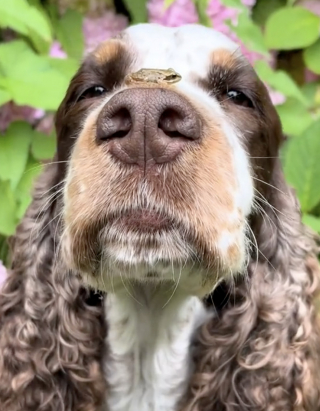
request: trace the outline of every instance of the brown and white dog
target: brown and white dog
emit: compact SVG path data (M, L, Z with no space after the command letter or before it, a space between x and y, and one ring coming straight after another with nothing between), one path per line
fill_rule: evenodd
M18 229L13 245L13 264L0 298L0 411L316 411L320 409L319 395L320 383L319 337L312 298L317 287L319 272L314 239L302 224L296 198L284 181L278 154L283 137L279 120L265 87L235 44L219 32L197 25L168 28L146 24L131 27L115 38L99 45L85 60L73 79L56 117L58 148L55 161L48 165L36 188L33 202ZM100 291L100 297L93 293L90 289Z

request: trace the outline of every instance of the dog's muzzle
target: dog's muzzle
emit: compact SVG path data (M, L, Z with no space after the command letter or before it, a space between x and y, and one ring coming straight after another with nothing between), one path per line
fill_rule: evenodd
M200 119L192 105L182 96L175 91L163 88L130 88L120 92L111 98L102 109L97 119L96 144L108 144L108 152L123 163L148 168L154 165L172 162L187 145L194 144L200 139L201 133Z

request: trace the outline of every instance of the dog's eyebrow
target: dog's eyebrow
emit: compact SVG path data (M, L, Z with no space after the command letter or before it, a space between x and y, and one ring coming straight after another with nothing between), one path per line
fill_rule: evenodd
M224 61L217 61L213 60L208 69L207 76L208 85L212 88L213 87L223 83L233 87L237 86L249 88L250 87L254 87L258 79L258 78L254 70L250 64L243 60L234 58Z
M89 68L91 72L106 83L116 85L123 81L126 75L129 71L133 60L133 58L128 49L121 42L112 41L107 43L103 46L98 48L88 61Z
M111 89L121 84L123 81L127 73L129 72L130 62L129 56L125 53L120 53L102 62L98 62L92 58L88 60L86 67L83 68L87 72L99 82Z
M212 59L212 61L208 68L206 77L197 79L197 84L206 91L214 95L218 96L225 93L230 90L235 89L244 93L252 100L259 111L263 114L263 98L264 92L262 89L262 84L252 66L247 61L242 58L230 57L227 59L217 59L219 60Z
M74 77L71 83L69 97L70 97L69 101L74 101L77 95L83 91L88 87L99 85L104 86L106 89L111 90L120 85L121 85L125 77L129 72L132 60L130 54L123 45L117 46L105 44L106 45L101 46L87 57Z

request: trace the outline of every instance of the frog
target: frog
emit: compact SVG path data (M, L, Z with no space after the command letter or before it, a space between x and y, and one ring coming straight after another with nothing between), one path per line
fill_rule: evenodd
M145 83L166 84L172 84L180 81L182 77L181 75L177 73L174 69L170 68L166 69L149 69L143 68L138 71L134 73L129 74L126 78L126 84L139 83Z

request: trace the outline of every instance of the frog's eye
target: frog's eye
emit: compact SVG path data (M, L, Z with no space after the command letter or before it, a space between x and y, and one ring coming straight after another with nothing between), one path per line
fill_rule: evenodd
M181 75L180 75L172 70L171 74L168 74L166 77L167 80L170 81L177 81L181 79Z

